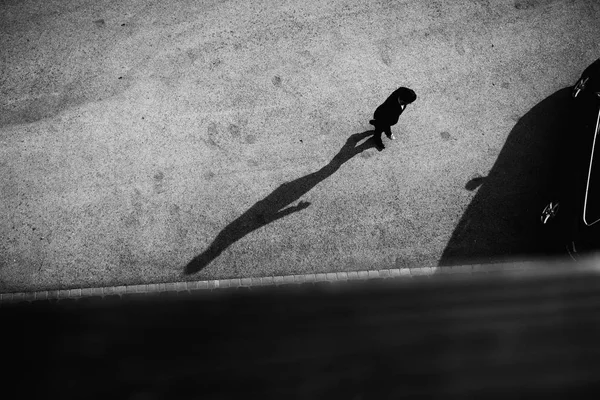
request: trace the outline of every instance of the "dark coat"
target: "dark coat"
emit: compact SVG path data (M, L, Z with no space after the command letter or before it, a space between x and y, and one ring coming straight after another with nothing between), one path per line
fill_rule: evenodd
M381 125L390 126L395 125L398 121L399 117L404 110L398 102L399 94L406 88L400 88L395 91L386 99L384 103L379 106L375 111L374 116L374 120L376 125Z

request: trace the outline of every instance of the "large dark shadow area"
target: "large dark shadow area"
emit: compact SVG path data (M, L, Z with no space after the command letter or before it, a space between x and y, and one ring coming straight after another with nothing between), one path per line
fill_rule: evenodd
M0 305L2 360L4 364L2 387L3 393L19 393L19 398L82 399L130 399L318 399L515 399L529 398L576 399L599 390L600 358L596 355L599 348L600 276L593 272L515 276L491 275L463 279L413 278L409 280L286 285L241 290L185 291L148 297L132 293L116 296Z
M193 259L185 268L184 274L193 274L203 269L231 245L250 233L272 222L308 207L310 203L302 201L295 205L291 205L319 183L331 176L347 161L364 151L375 146L374 138L371 138L359 144L361 140L373 134L373 130L351 135L341 149L327 165L313 173L281 185L265 198L257 202L243 214L224 228L205 251Z
M557 182L561 167L566 160L561 157L561 147L564 139L574 134L572 124L573 112L571 94L571 88L565 88L556 92L539 103L519 119L509 135L495 163L487 176L465 181L465 190L477 190L476 194L458 223L439 261L439 265L453 265L484 262L496 262L539 258L558 254L559 248L542 229L540 214Z

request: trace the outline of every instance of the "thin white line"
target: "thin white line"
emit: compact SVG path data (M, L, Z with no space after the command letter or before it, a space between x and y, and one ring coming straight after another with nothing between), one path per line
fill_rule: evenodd
M586 225L590 226L600 221L599 219L589 224L586 220L587 209L587 205L589 186L592 166L594 154L594 150L598 134L598 130L600 122L600 108L598 112L597 122L595 130L594 138L591 155L589 168L588 173L588 177L586 187L586 192L584 201L584 205L583 220Z
M251 279L246 285L241 283L242 278L205 280L194 282L205 284L190 291L208 291L231 287L251 287L285 285L295 285L303 283L312 283L320 281L346 283L353 280L365 281L377 278L393 281L404 280L413 276L456 275L472 275L476 272L504 272L508 274L515 272L534 272L542 270L540 266L545 267L543 263L537 264L530 264L520 262L509 264L487 264L434 267L417 267L411 268L352 271L348 272L344 278L336 273L320 273L316 275L320 279L313 279L316 274L295 274L293 281L286 281L282 275ZM177 284L191 281L182 281L180 282L169 282L172 286L171 290L164 284L119 285L110 287L103 287L103 294L99 295L94 289L99 289L92 287L81 287L79 295L71 295L71 289L57 290L55 298L48 295L46 299L57 299L62 300L71 298L98 297L104 297L110 295L128 296L132 293L140 293L155 294L160 292L171 293L183 290L177 288ZM23 297L20 301L31 301L24 298L27 293L42 293L48 291L26 291L11 293L0 293L0 302L10 302L16 297ZM145 288L140 291L130 292L126 289L134 286ZM231 285L232 280L238 280L239 284ZM302 275L305 279L296 279ZM568 272L574 271L569 266ZM85 289L92 289L89 291L82 291ZM108 293L105 289L111 289Z

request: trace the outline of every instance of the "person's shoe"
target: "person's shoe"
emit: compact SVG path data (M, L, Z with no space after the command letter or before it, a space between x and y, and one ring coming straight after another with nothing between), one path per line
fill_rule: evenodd
M390 135L385 135L391 140L396 140L396 138L392 132Z
M381 141L381 137L380 139L375 139L375 144L377 148L377 149L381 150L385 149L385 147L382 140Z

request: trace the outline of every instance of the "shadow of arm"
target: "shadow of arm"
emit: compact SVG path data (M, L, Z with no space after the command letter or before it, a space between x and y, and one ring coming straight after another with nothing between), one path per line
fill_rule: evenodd
M274 214L273 214L272 218L268 221L269 223L275 221L279 219L287 216L293 213L300 211L309 207L311 203L310 202L300 201L296 206L292 206L284 209Z

